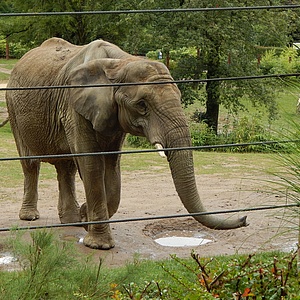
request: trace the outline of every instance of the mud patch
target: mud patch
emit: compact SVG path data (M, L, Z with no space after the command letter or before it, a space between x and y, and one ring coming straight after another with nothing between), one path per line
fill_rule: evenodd
M202 226L192 218L185 218L187 219L168 220L164 220L152 223L146 225L143 231L145 235L150 237L158 244L162 246L169 247L188 247L204 245L214 241L214 237L209 233L208 234L208 229Z
M176 231L181 232L199 232L202 230L207 229L192 218L186 218L182 219L172 219L162 220L148 224L144 227L143 231L145 235L154 238L160 235L165 234L168 232L172 232Z

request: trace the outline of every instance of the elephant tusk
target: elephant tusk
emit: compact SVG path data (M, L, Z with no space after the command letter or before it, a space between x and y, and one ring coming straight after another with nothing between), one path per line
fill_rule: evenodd
M163 151L158 151L158 153L161 157L166 158L165 152ZM155 145L156 150L157 149L163 149L163 146L161 144L157 143Z

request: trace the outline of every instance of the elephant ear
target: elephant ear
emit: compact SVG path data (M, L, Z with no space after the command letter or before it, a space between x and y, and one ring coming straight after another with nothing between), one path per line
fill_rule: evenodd
M114 94L113 87L90 87L86 88L82 87L83 88L75 88L70 90L70 98L71 104L77 113L78 113L91 122L95 130L100 132L105 130L107 133L116 125L117 119L117 105L114 99ZM112 76L118 68L120 60L116 59L100 59L87 62L80 65L71 71L68 80L68 85L82 85L105 84L110 84L111 82L108 77Z

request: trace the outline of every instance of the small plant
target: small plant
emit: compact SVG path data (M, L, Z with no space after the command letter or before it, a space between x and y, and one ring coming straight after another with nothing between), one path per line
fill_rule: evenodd
M69 299L102 299L108 297L109 293L109 288L106 280L103 284L100 279L102 279L100 272L102 269L102 260L100 259L98 265L93 263L88 256L83 263L76 257L72 244L66 242L62 242L58 239L49 231L42 230L40 231L31 231L31 243L25 243L22 239L22 234L17 231L13 231L13 236L9 243L11 246L14 257L18 258L22 270L5 274L0 272L0 299L7 299L29 300L40 299L54 299L58 300Z
M43 230L41 231L35 231L31 232L32 243L27 246L29 247L24 247L23 243L18 238L14 244L14 248L15 256L19 258L20 263L23 269L21 282L20 283L24 287L19 290L20 294L18 299L39 299L49 294L50 285L59 285L59 278L54 277L56 273L66 268L73 260L70 254L70 249L67 249L64 243L59 245L54 239L53 235Z
M298 55L297 50L291 47L287 47L280 52L280 54L278 54L276 50L272 50L266 51L262 58L260 66L261 69L264 74L272 74L293 73L297 73L299 70L300 64L300 60Z

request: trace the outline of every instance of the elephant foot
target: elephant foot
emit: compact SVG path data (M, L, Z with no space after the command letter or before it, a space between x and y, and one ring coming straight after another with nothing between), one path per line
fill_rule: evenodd
M112 238L109 234L104 234L100 236L99 235L95 236L90 233L88 233L85 237L83 241L84 245L90 248L95 249L108 250L114 247L115 245L115 244Z
M81 219L79 214L78 211L77 212L69 213L62 214L61 212L59 215L60 221L62 224L73 223L77 223L81 222Z
M19 217L21 220L32 221L39 219L40 217L38 210L36 209L21 208L19 213Z

